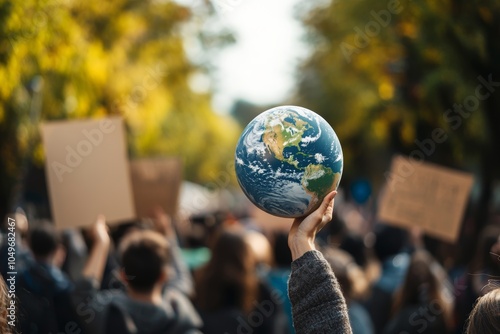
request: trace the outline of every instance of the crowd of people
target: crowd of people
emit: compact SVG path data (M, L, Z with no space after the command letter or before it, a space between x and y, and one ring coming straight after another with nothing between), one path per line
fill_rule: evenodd
M157 208L150 218L109 226L101 215L89 229L59 231L50 221L28 219L20 212L10 215L4 222L0 247L0 333L83 333L171 333L244 334L340 333L368 334L435 333L500 333L500 291L494 280L500 272L500 227L490 224L482 231L474 259L467 266L460 266L444 245L423 237L419 230L407 231L381 224L376 226L371 239L353 231L345 221L333 213L334 192L327 196L319 208L307 217L295 219L288 232L264 233L250 222L219 215L215 222L203 225L203 234L178 233L180 224ZM8 221L16 220L15 247L15 282L8 282L13 272L6 262L12 252ZM193 247L210 249L208 258L196 264L191 263L185 250Z

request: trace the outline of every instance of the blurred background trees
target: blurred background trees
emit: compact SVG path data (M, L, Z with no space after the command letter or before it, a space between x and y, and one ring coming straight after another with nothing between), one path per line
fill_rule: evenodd
M416 150L422 152L425 160L457 168L465 167L480 176L480 193L476 216L483 224L489 209L494 185L500 174L500 162L498 152L500 145L500 62L500 45L497 40L500 33L500 3L493 1L377 1L354 0L350 1L334 1L311 8L310 4L304 5L299 16L308 30L307 40L312 44L313 52L298 71L298 91L297 102L323 115L335 128L345 150L346 168L345 182L352 178L367 175L380 185L389 157L395 153L410 154ZM477 86L482 84L480 77L497 83L486 99L475 99ZM431 149L432 132L440 128L444 130L445 140ZM452 111L455 105L466 104L464 116ZM428 143L427 149L422 149L422 142ZM480 93L488 93L486 86Z
M205 47L219 47L229 39L223 34L209 35L201 30L203 20L214 13L209 6L197 9L197 17L187 8L170 1L146 1L124 0L104 2L100 1L44 0L8 1L0 0L0 142L1 212L5 212L7 204L23 193L22 185L34 170L41 170L43 165L43 150L38 131L38 121L117 115L124 116L128 128L130 157L169 155L183 157L186 178L195 181L207 181L233 159L233 147L240 130L236 122L227 116L221 116L213 112L209 92L194 92L191 83L194 78L207 70L207 66L190 61L184 46L183 29L190 29L192 35Z

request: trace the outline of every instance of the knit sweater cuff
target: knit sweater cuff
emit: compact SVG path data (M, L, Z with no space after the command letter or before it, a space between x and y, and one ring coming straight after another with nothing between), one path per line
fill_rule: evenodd
M306 253L298 259L292 262L292 270L289 282L289 295L292 306L294 325L297 333L351 333L345 301L337 281L328 263L319 251L314 250Z
M329 264L327 263L322 254L322 253L316 250L311 250L302 255L301 257L292 262L291 267L293 272L294 271L301 269L300 268L304 266L308 266L312 268L316 261L323 262L326 264L327 268L330 268Z

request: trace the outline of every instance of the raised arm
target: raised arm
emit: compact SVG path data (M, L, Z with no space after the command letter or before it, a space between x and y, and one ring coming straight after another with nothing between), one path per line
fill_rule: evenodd
M91 228L90 234L93 242L85 265L82 271L81 276L75 283L75 288L71 295L72 302L80 319L82 324L86 329L85 333L98 333L102 322L103 312L99 312L103 309L102 299L96 298L101 284L110 246L110 239L106 228L104 216L99 216L94 224Z
M170 217L160 208L155 209L155 217L154 221L157 231L163 234L168 240L170 244L171 257L170 266L171 272L167 283L169 287L173 287L188 296L191 296L194 291L194 286L192 277L188 267L182 258L182 257L175 230Z
M320 253L315 248L315 234L332 219L335 191L326 196L319 208L307 217L294 219L289 235L288 242L292 255L292 270L289 282L289 296L291 301L294 326L297 334L330 333L340 334L352 333L348 317L346 304L338 283L329 265Z
M100 285L103 275L106 263L110 245L110 239L106 228L104 216L100 215L97 219L96 223L92 226L91 233L93 240L92 248L89 253L89 256L82 273L83 277L94 280Z

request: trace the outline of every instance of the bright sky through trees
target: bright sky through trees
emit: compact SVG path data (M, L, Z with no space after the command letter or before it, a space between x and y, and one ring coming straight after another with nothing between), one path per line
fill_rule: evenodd
M234 32L237 42L221 51L218 57L214 61L217 70L214 76L214 84L216 91L214 98L215 109L223 112L228 111L235 99L241 98L259 104L266 104L279 103L291 94L294 84L294 71L299 59L305 56L307 46L301 42L302 30L300 23L294 19L294 7L297 1L283 0L242 0L227 2L236 4L214 18L218 24L226 26Z

